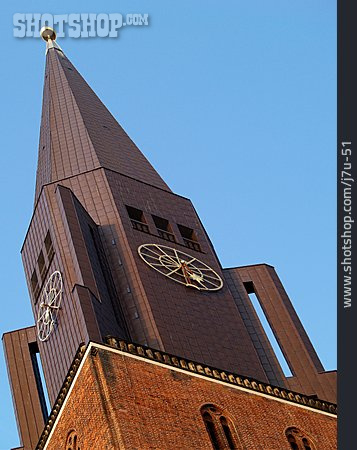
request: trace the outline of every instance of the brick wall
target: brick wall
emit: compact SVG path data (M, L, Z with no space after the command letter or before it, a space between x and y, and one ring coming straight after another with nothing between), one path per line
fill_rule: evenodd
M176 368L166 366L116 351L109 348L98 348L88 354L69 392L67 401L62 407L62 413L58 418L45 448L54 449L64 448L69 431L76 430L79 449L208 449L212 448L200 411L204 404L215 404L232 421L239 444L238 448L279 450L291 448L286 439L285 432L288 427L296 427L312 440L312 448L325 450L336 449L336 417L316 411L284 401L280 401L223 384L206 378L185 373Z

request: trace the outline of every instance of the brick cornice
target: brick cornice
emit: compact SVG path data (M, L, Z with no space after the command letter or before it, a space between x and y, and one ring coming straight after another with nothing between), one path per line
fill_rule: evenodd
M210 379L216 379L229 385L239 386L245 389L260 393L287 401L292 403L297 404L336 415L337 413L337 405L333 403L311 396L307 396L303 394L266 383L250 377L242 376L203 364L147 347L127 342L122 339L118 339L114 337L108 336L105 341L109 346L114 347L123 352L133 354L145 359L153 360L169 366L173 366L189 372L199 374Z
M98 347L110 350L112 349L136 358L145 360L176 370L188 372L195 376L206 378L212 381L217 381L224 384L267 397L271 397L276 400L290 403L294 405L330 415L337 415L337 405L320 399L315 396L307 396L300 393L265 383L250 377L242 376L225 371L161 351L126 341L122 339L111 336L107 336L105 340L105 344L101 343L90 342L87 347L84 343L80 345L47 421L35 450L43 450L54 426L63 407L72 385L86 356L90 352L94 356L98 353Z

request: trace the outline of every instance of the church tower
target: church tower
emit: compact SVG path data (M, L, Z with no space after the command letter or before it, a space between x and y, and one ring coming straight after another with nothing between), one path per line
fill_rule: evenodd
M39 351L50 402L53 406L81 343L104 343L111 336L231 372L254 378L262 382L335 401L335 372L326 373L273 267L266 264L224 269L191 201L171 191L165 182L88 85L56 42L54 30L48 29L42 34L47 46L34 210L21 252L36 326L4 334L3 338L19 431L24 448L34 448L47 418L36 355ZM249 298L253 291L259 300L294 376L286 378Z

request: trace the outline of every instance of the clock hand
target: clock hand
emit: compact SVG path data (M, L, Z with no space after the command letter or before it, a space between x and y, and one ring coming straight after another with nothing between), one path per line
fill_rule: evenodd
M200 282L204 279L203 278L201 275L191 272L192 273L189 273L190 278L195 281Z
M195 272L188 267L187 266L188 263L185 263L187 273L188 273L190 278L196 281L201 281L203 280L203 276ZM192 261L193 260L189 261L192 262Z
M188 274L187 268L184 261L181 261L181 263L180 267L182 270L186 283L187 284L191 284L190 281L189 276L187 276Z
M57 306L53 306L52 304L41 303L40 306L41 307L56 309L58 309L61 307Z

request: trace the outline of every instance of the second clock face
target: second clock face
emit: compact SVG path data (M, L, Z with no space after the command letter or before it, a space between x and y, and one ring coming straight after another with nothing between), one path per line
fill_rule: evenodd
M222 288L223 282L220 276L209 266L193 256L170 247L154 244L145 244L138 247L138 252L141 258L152 268L172 280L189 287L205 291L215 291Z
M53 330L56 322L58 312L60 307L62 296L63 285L61 273L55 270L49 278L42 291L40 303L38 311L37 326L38 337L41 342L46 341L49 337Z

